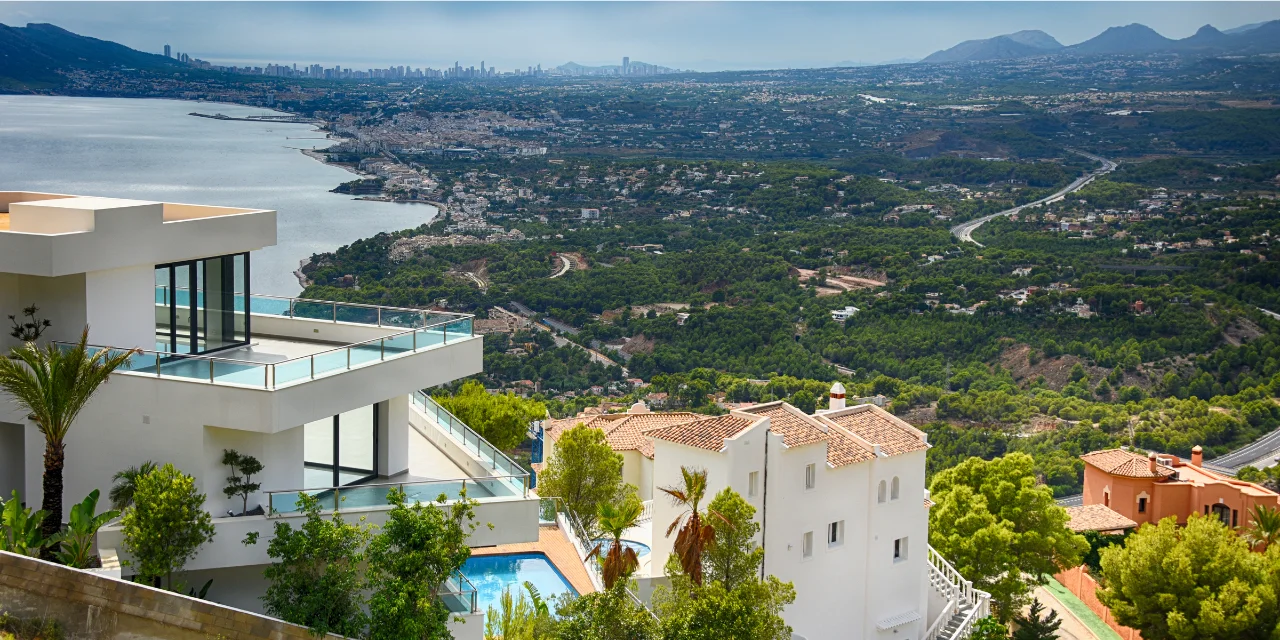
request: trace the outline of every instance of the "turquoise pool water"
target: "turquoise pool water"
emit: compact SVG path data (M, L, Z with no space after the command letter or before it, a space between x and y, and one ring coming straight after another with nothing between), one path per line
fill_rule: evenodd
M497 607L504 589L510 588L514 599L524 592L523 582L532 582L544 600L566 593L576 596L577 592L544 554L538 553L514 554L490 556L472 556L464 565L462 572L477 589L479 610L484 613L491 605Z
M633 550L637 557L642 557L650 553L650 546L636 541L623 539L622 542L625 548L629 548ZM596 539L596 542L602 545L601 553L604 554L610 550L612 543L611 539Z

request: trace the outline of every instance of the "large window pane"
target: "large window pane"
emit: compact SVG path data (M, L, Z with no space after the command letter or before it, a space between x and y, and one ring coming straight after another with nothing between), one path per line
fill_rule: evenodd
M365 471L367 475L373 473L374 465L374 457L373 436L374 432L373 405L352 411L339 414L339 466L345 470L356 471Z

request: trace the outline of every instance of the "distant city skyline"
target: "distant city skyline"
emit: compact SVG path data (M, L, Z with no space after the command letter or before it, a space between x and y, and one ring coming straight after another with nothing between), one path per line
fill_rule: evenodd
M1090 38L1108 27L1140 22L1171 38L1184 38L1206 23L1222 29L1280 18L1280 2L853 2L670 2L664 3L608 2L351 3L347 2L213 3L201 2L0 2L0 23L18 26L31 22L49 22L75 32L161 55L164 46L216 64L241 66L302 65L364 69L404 65L419 68L478 67L481 61L502 71L541 66L546 70L570 62L591 66L622 64L622 59L696 71L742 69L823 67L852 63L878 63L916 59L966 40L988 37L1025 29L1042 29L1067 46Z

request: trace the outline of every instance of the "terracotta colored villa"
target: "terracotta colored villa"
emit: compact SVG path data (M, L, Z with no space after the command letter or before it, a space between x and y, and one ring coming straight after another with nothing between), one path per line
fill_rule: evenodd
M1203 454L1201 446L1195 446L1189 462L1170 454L1151 453L1144 455L1123 449L1095 451L1080 457L1085 463L1083 502L1084 506L1101 505L1138 524L1153 523L1170 516L1176 516L1179 523L1185 523L1192 513L1217 516L1230 527L1248 526L1248 512L1257 504L1280 507L1280 495L1254 483L1245 482L1203 467Z

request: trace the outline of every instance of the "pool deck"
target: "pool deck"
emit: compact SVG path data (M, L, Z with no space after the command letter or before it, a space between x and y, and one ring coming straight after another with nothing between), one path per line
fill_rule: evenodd
M531 543L517 543L472 549L472 556L502 555L520 553L543 553L581 596L595 591L586 569L583 565L574 546L557 526L539 526L539 541Z

